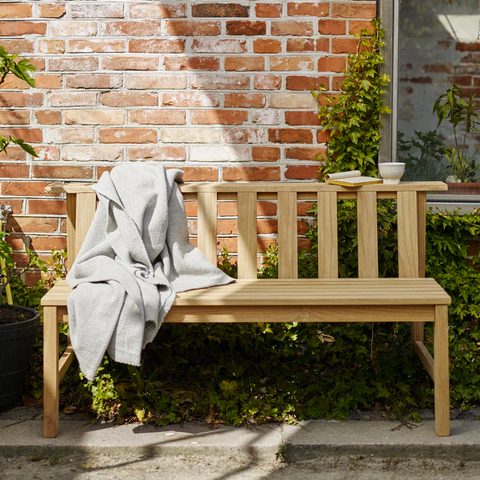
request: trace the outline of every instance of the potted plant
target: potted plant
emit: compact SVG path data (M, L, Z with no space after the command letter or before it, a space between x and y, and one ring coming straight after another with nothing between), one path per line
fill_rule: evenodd
M17 268L11 257L12 249L6 241L6 217L11 210L2 205L0 221L0 361L0 408L11 404L17 401L21 393L33 346L40 323L40 315L38 311L28 307L17 305L11 305L13 301L11 289L12 282L17 284L22 274L28 269L35 266L40 266L42 261L28 249L29 261L27 266L21 270ZM24 81L30 86L35 87L35 81L29 74L37 69L26 59L17 60L18 54L10 54L0 45L0 85L6 82L7 75L12 74ZM0 151L7 154L7 147L12 144L16 144L33 156L38 157L33 148L22 140L11 136L5 137L0 135Z
M454 136L455 146L444 147L444 153L446 158L449 163L448 169L451 175L446 179L449 186L449 192L454 193L465 193L480 189L480 183L476 183L478 178L475 158L478 152L478 147L469 156L468 151L467 140L468 134L472 131L479 131L480 119L478 112L480 108L474 102L474 96L471 92L466 102L464 92L457 85L452 85L448 90L437 99L434 105L433 112L437 114L438 120L437 128L441 125L444 120L448 120L452 126Z

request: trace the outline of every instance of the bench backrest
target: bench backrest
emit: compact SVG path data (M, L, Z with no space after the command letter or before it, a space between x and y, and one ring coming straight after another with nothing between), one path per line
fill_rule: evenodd
M198 225L197 232L198 246L210 261L217 264L217 232L218 200L236 200L238 204L238 277L245 279L257 278L257 200L277 200L279 278L298 278L297 200L316 201L318 206L318 242L319 278L338 278L338 244L337 201L341 199L357 199L358 265L359 278L378 278L378 246L377 199L397 199L399 277L412 278L425 276L426 192L446 190L447 186L441 182L408 182L397 185L371 185L353 189L321 183L265 183L261 182L243 183L193 183L179 186L186 200L198 200ZM67 247L69 262L73 262L82 244L94 215L96 206L96 196L90 185L72 184L68 185L54 184L49 187L50 192L65 192L67 196Z

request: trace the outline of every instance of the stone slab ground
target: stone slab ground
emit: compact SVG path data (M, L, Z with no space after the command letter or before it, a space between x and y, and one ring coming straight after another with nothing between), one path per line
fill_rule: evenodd
M156 427L139 424L121 425L93 423L87 417L62 415L60 433L56 439L42 439L42 416L38 409L19 409L0 414L0 479L55 478L95 479L100 478L160 478L165 474L170 479L303 479L315 478L336 479L366 479L449 478L480 479L480 423L473 414L452 421L452 436L441 439L434 434L434 421L429 419L417 424L405 422L380 420L370 415L370 420L349 420L345 422L319 420L303 422L297 425L268 424L264 426L234 427L220 426L214 429L204 422Z

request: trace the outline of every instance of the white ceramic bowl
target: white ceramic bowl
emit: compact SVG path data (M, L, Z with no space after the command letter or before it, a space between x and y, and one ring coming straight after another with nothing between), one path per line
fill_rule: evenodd
M399 184L405 169L405 163L397 162L387 162L383 163L379 163L379 169L381 177L383 178L384 184Z

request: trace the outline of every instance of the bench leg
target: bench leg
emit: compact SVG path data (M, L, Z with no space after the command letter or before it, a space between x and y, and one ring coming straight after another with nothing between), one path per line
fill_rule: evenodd
M43 400L44 420L43 434L44 438L53 438L58 435L59 405L59 337L57 319L57 307L45 306L44 309L44 389Z
M415 353L416 343L418 341L422 341L420 342L424 343L424 323L417 322L413 322L411 325L411 348L412 354Z
M448 331L448 306L435 306L435 312L434 335L434 380L435 410L435 431L438 436L450 436L450 417L449 394L449 374Z

